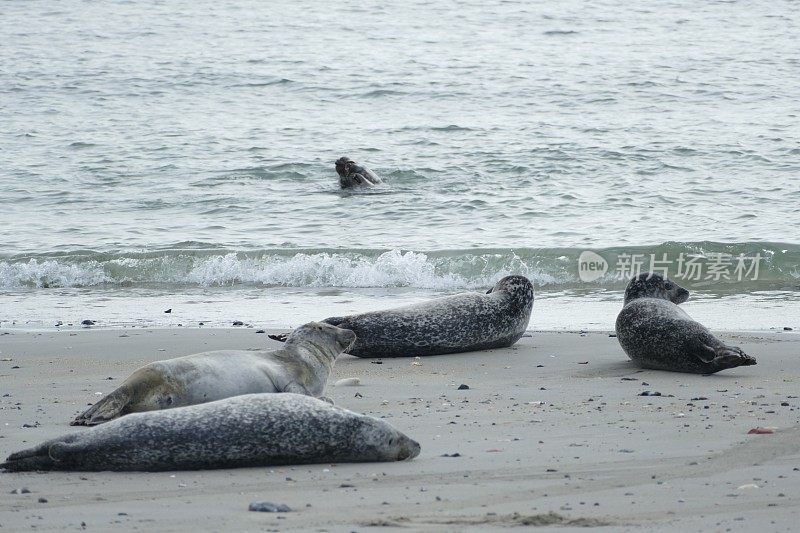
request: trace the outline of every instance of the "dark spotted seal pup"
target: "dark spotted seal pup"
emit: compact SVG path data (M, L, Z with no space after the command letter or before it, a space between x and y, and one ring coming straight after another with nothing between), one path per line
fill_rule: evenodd
M335 167L338 175L341 188L366 187L370 187L383 182L372 170L360 165L348 157L342 157L335 161Z
M522 336L528 325L534 300L533 284L522 275L512 275L503 278L485 294L477 293L466 293L435 299L427 302L386 310L325 319L324 322L354 331L357 338L353 346L345 352L363 358L375 358L421 356L465 352L511 346Z
M108 423L47 441L38 446L12 454L0 467L10 471L44 470L111 471L153 471L206 469L320 463L394 461L415 458L420 452L419 444L383 421L334 406L309 396L294 394L252 394L187 407L129 415Z
M728 346L715 337L707 328L692 319L678 304L685 302L689 296L688 291L657 273L643 273L632 279L626 289L624 306L616 321L616 333L620 344L630 359L645 368L701 374L711 374L725 369L756 364L756 360L737 347Z
M217 400L242 394L280 392L291 392L318 397L322 395L336 357L353 343L355 336L353 332L323 323L311 322L293 331L282 349L273 351L228 350L207 352L151 363L137 370L116 389L74 419L70 425L95 425L129 413L185 406Z

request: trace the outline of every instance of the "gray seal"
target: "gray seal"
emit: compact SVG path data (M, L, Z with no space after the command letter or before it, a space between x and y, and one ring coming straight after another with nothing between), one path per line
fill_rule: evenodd
M341 188L369 187L383 182L374 172L352 160L348 157L344 156L335 161L335 167L338 175Z
M632 279L626 289L624 306L616 321L616 330L618 341L629 358L644 368L690 373L711 374L725 369L756 364L756 360L737 347L728 346L714 336L707 328L695 321L677 305L687 301L690 292L657 273L643 273Z
M199 405L160 411L132 414L99 426L46 441L38 446L12 454L0 466L8 471L55 470L98 471L146 471L185 470L323 463L397 461L416 457L420 450L419 444L383 421L334 406L312 397L295 394L255 394L235 397Z
M151 363L136 370L116 389L74 419L70 425L96 425L129 413L155 410L192 405L243 394L289 392L318 397L322 395L336 357L354 343L355 336L353 332L323 323L310 322L294 330L281 350L267 351L229 350L205 352Z
M353 346L345 352L361 358L380 358L435 355L483 350L511 346L524 334L530 319L534 298L533 284L522 275L511 275L501 279L486 294L476 293L464 293L432 300L427 302L385 310L340 317L326 318L324 322L354 331L357 338Z

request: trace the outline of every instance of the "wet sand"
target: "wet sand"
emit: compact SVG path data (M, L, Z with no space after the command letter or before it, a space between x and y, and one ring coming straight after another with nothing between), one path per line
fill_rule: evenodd
M510 349L423 358L418 366L410 359L384 359L381 364L346 356L338 359L327 392L342 407L384 418L422 444L422 453L413 462L348 464L163 473L0 473L0 531L36 530L257 531L364 531L400 527L407 531L491 530L514 526L543 526L565 531L589 526L608 531L795 531L800 507L800 333L776 331L719 335L758 358L758 365L701 376L641 370L628 361L615 339L602 332L535 332ZM0 338L0 456L77 429L67 424L73 416L119 384L137 366L155 360L221 348L257 348L280 345L249 328L134 330L77 330L40 333L10 330ZM287 504L294 512L278 514L248 512L248 504L255 499ZM361 387L332 387L332 383L348 376L361 378ZM775 428L773 434L747 435L755 427ZM11 494L12 489L25 487L31 493ZM644 391L660 392L662 396L639 396Z

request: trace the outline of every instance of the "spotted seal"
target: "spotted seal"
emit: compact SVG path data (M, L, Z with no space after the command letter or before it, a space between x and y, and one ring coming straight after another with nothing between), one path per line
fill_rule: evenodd
M427 302L386 310L339 317L326 318L323 322L355 331L357 339L353 346L345 352L363 358L377 358L433 355L464 352L506 347L515 343L525 333L530 317L534 299L533 284L522 275L511 275L501 279L486 294L474 293L464 293L432 300Z
M273 351L228 350L205 352L152 363L138 369L116 389L74 419L70 425L95 425L129 413L185 406L212 401L243 394L279 392L291 392L319 397L323 392L336 357L353 343L355 336L354 332L323 323L310 322L293 331L282 349Z
M679 306L689 298L689 291L657 273L643 273L633 278L629 283L625 292L624 306L616 321L616 330L618 341L629 358L644 368L690 373L709 374L725 369L756 364L756 360L737 347L728 346L715 337L707 328L695 321Z
M420 445L384 421L334 406L309 396L294 394L252 394L191 406L167 410L132 414L95 427L46 441L38 446L12 454L0 466L8 471L51 470L101 471L147 471L184 470L322 463L397 461L417 457Z
M335 161L335 167L338 175L341 188L369 187L383 182L374 172L367 168L360 165L348 157L344 156Z

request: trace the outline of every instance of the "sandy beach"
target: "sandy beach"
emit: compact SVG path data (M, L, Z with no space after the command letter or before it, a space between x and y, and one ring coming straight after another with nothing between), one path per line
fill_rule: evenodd
M609 332L532 332L510 349L424 358L415 366L412 359L361 360L350 356L339 357L327 391L338 405L385 419L420 442L422 455L410 462L153 473L1 473L0 530L287 531L362 531L389 527L417 531L492 530L516 526L552 527L562 531L590 526L609 531L794 531L800 511L800 400L798 396L800 337L796 332L774 331L719 335L757 357L759 364L705 376L641 370L629 362ZM0 336L0 453L4 455L76 429L67 425L72 416L119 384L135 367L150 361L221 348L257 348L278 344L250 328L132 330L6 331ZM287 504L294 512L278 514L248 512L248 504L255 499ZM347 377L360 377L361 387L332 387L334 381ZM754 427L773 428L773 434L747 435ZM643 391L659 392L662 396L640 396ZM11 493L25 487L30 493Z

